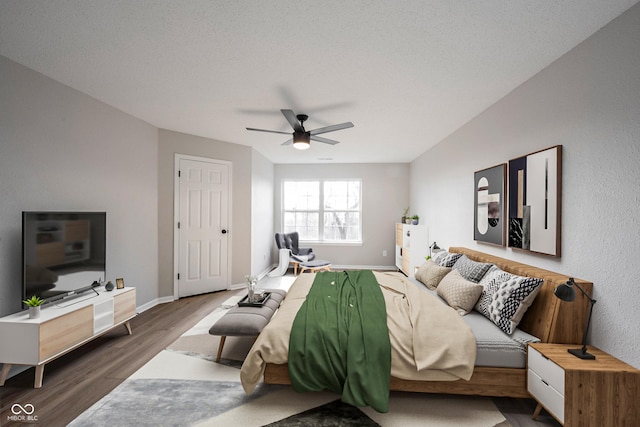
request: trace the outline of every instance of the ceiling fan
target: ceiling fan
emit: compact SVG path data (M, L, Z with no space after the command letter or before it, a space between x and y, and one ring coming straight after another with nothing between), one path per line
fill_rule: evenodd
M291 135L292 137L281 145L288 145L293 143L294 148L303 150L310 147L310 140L333 145L340 143L338 141L318 136L317 135L330 132L353 127L353 123L349 122L327 126L308 131L304 127L304 122L308 119L308 115L304 114L300 114L296 115L292 110L285 109L280 110L293 129L293 133L280 131L251 128L247 127L246 130Z

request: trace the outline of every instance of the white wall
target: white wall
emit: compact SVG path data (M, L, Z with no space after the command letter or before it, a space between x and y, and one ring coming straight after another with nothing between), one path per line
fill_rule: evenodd
M81 210L107 212L107 278L125 277L125 284L137 287L138 306L158 297L157 230L157 130L150 125L5 58L0 56L0 164L0 316L21 310L21 210Z
M275 191L275 221L274 226L276 231L282 231L281 209L282 197L281 191L283 179L362 179L362 211L363 241L362 246L344 246L325 244L313 244L313 249L318 259L325 259L342 266L375 267L391 267L395 265L395 223L400 221L404 208L408 205L409 195L409 164L329 164L323 165L313 164L280 164L275 166L275 177L274 181ZM386 257L381 254L386 250ZM273 247L275 252L275 242Z
M252 207L251 222L251 268L246 274L257 275L268 271L272 261L271 251L275 249L274 230L273 226L274 222L274 164L261 154L254 150L252 152L252 178L251 195L252 199L251 203Z
M638 190L640 182L640 4L628 11L416 160L411 165L411 204L424 213L430 228L430 239L446 246L464 246L594 282L596 303L592 325L591 343L640 369L640 312L637 307L640 300L640 275L636 266L640 257L640 223ZM558 144L563 144L562 258L554 259L476 243L473 239L473 172Z

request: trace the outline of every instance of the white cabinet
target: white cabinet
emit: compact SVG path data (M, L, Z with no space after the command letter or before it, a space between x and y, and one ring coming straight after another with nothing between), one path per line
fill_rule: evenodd
M396 267L409 277L414 277L415 268L421 266L425 261L429 249L428 230L425 225L413 225L396 223Z
M35 388L41 387L45 364L95 338L106 331L123 324L131 335L129 320L136 315L136 290L130 287L109 292L102 290L99 295L91 294L81 296L77 299L43 306L40 317L36 319L28 319L27 310L0 318L0 363L4 363L0 378L0 385L4 385L7 376L12 365L29 365L36 366Z

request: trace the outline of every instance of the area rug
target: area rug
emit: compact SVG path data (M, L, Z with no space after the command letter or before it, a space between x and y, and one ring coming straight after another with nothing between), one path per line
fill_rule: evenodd
M88 409L71 423L72 427L183 426L205 427L226 426L259 427L265 426L282 427L318 426L447 427L460 426L483 427L510 427L503 415L489 398L391 392L388 413L382 414L370 408L358 408L342 403L338 395L328 392L298 394L289 386L260 384L250 396L245 394L240 383L239 372L242 361L253 343L253 339L244 337L227 337L221 363L214 363L220 338L207 334L210 326L226 312L221 307L206 317L106 396Z

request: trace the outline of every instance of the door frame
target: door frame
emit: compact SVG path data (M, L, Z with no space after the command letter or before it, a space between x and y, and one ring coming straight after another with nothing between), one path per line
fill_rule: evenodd
M229 161L197 156L174 153L174 198L173 229L174 227L173 240L174 245L173 254L174 261L173 276L173 290L174 300L179 299L179 282L178 278L179 264L179 232L178 223L180 211L180 181L179 177L180 165L180 160L190 160L216 164L222 164L227 166L229 174L228 179L228 223L227 228L229 236L227 239L227 290L231 287L232 262L232 191L233 163Z

